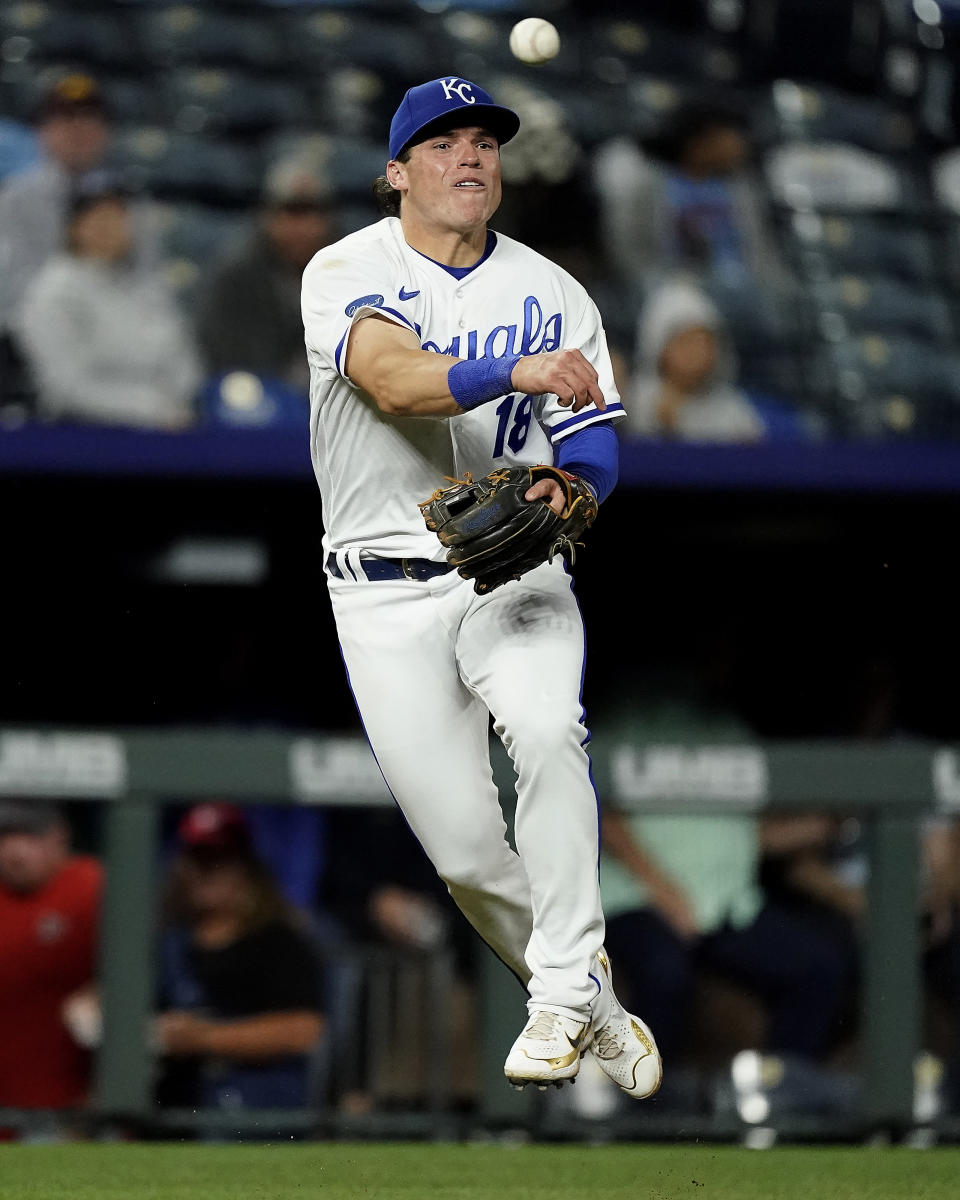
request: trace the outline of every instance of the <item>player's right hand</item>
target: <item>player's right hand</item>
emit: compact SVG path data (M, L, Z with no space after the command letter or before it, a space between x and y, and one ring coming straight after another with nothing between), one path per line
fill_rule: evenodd
M607 407L598 383L598 374L592 365L578 349L564 349L522 357L513 368L511 382L515 390L534 395L548 393L556 394L560 404L576 412L592 402L601 412Z

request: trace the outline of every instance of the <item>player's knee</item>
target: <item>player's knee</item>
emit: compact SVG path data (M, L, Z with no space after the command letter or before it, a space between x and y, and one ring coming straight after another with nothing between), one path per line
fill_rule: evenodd
M557 719L557 714L546 706L519 710L513 714L507 726L506 745L516 765L521 766L526 762L545 764L563 761L564 757L572 751L578 752L586 739L588 733L579 721L564 722Z
M440 877L455 900L458 894L471 893L484 890L484 885L489 885L489 878L484 876L483 864L459 858L448 862L439 872Z
M505 856L515 857L504 842L503 848L493 852L490 847L480 844L466 844L458 845L455 852L445 856L443 861L437 865L438 874L456 900L457 893L485 892L496 888L499 880L512 872L513 863L505 860Z

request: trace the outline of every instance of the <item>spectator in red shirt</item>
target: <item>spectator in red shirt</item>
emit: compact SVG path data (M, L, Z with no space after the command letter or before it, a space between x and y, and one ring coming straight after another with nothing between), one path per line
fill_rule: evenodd
M44 801L0 801L0 1108L71 1110L85 1103L90 1085L90 1054L72 1038L64 1019L64 1008L80 993L94 986L102 870L96 859L71 853L69 826L57 807Z

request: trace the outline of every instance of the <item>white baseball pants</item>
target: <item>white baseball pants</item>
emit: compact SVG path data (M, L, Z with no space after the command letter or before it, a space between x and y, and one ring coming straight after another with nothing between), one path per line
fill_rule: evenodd
M598 880L599 826L597 800L591 779L580 695L584 662L583 624L568 576L558 558L482 597L453 571L430 581L327 579L348 678L369 740L392 795L458 905L487 943L528 986L530 1010L546 1009L580 1020L590 1020L590 1004L597 996L595 957L605 935ZM490 714L517 773L516 845L519 855L510 848L489 756Z

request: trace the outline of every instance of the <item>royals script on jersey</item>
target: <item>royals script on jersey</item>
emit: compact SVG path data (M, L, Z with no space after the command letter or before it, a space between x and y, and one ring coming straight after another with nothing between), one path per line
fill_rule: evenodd
M319 251L303 276L302 309L311 379L311 454L324 508L324 550L358 549L382 556L443 558L441 546L425 528L417 505L450 478L485 474L501 465L552 463L554 444L590 423L623 417L599 312L583 287L564 270L521 243L499 234L491 254L461 280L406 244L399 219L390 216ZM424 350L466 358L538 353L577 347L596 368L608 409L602 412L590 405L574 415L551 395L510 394L456 417L388 417L345 374L346 344L353 322L375 313L415 332Z

